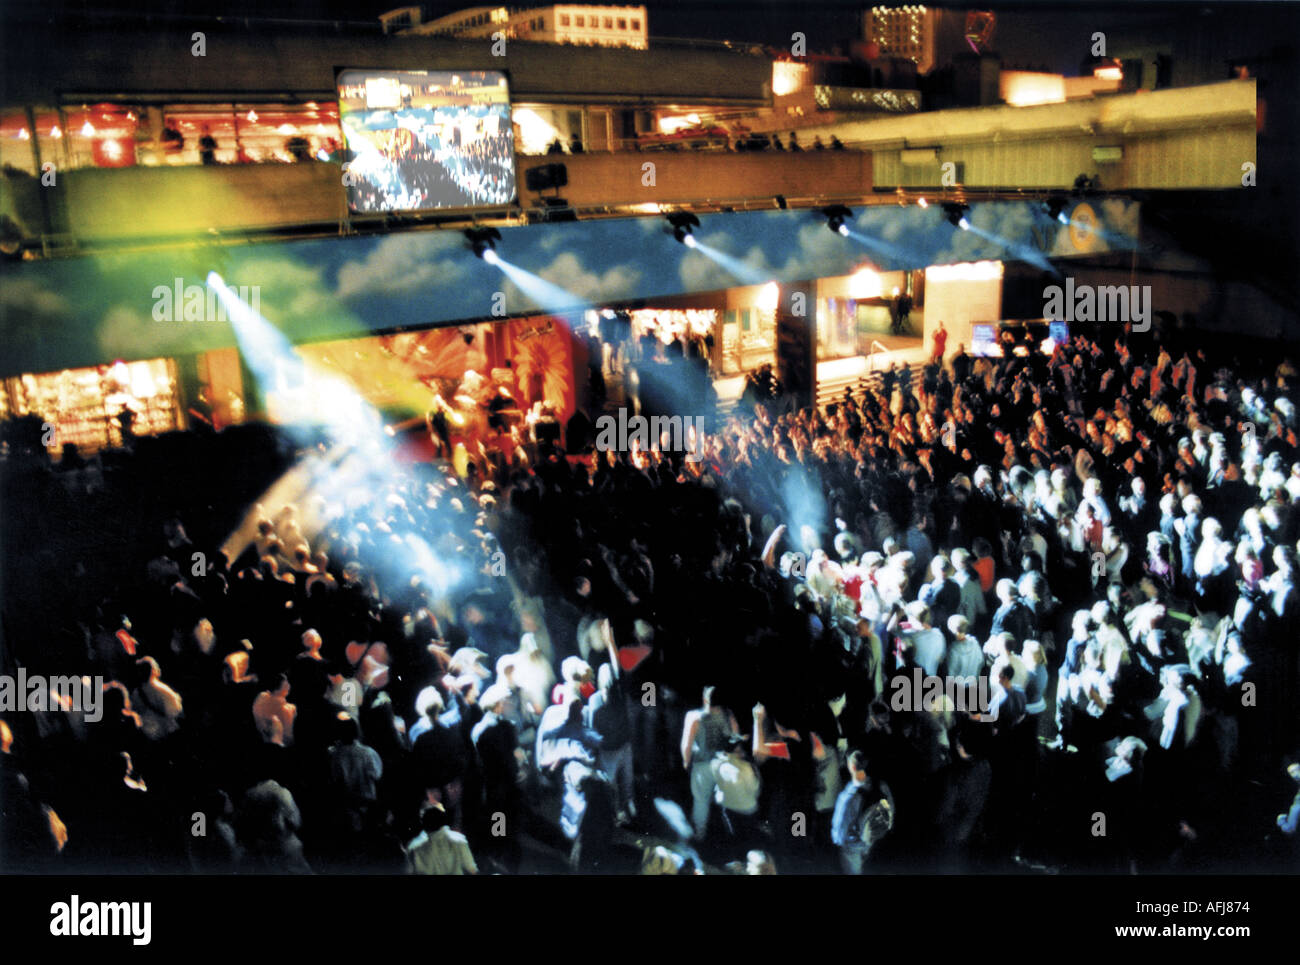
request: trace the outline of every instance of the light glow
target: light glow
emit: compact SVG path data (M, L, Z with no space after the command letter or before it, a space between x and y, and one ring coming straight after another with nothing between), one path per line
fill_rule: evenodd
M999 80L1000 96L1008 105L1021 107L1064 102L1066 98L1066 88L1064 75L1022 71L1007 71L1003 70Z
M999 261L982 261L930 266L926 270L926 282L963 281L988 281L1002 278L1004 270L1003 263Z
M867 299L879 297L882 291L882 282L879 274L870 268L862 268L849 277L849 295L855 299Z
M785 96L793 93L800 89L806 82L807 67L803 64L787 61L775 61L773 64L772 91L775 96Z

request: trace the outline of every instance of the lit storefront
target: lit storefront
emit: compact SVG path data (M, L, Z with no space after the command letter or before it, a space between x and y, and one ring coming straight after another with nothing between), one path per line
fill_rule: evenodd
M721 375L736 375L755 370L766 364L775 364L776 330L776 313L780 296L780 287L773 282L766 285L732 289L727 292L727 307L723 313Z
M151 105L112 103L71 107L8 110L0 118L0 160L6 166L35 176L37 152L43 165L51 162L58 170L176 165L277 163L338 159L341 142L337 103L308 101L300 104L278 103L228 103Z
M872 341L893 332L893 305L909 284L908 272L878 272L867 265L850 275L823 279L817 282L817 358L824 360L871 354ZM911 296L915 307L921 293L914 282ZM907 335L920 336L914 321Z
M156 435L184 427L176 363L170 359L153 359L140 361L122 362L42 374L25 374L0 381L0 415L5 418L38 417L54 431L42 433L42 443L53 454L60 452L64 444L72 443L84 454L122 445L124 424L134 436Z

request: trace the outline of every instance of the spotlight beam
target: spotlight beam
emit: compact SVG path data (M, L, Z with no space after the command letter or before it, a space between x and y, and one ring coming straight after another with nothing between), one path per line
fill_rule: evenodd
M911 260L907 252L900 248L891 244L850 229L846 237L872 251L877 256L874 260L881 261L880 267L884 268L896 264L904 268Z
M1059 277L1061 273L1043 254L1031 246L1004 238L968 223L967 230L976 235L1000 247L1010 255L1013 260L1023 261Z
M314 446L319 436L315 428L323 425L335 444L328 455L301 463L302 472L291 473L283 480L285 488L301 486L308 478L306 494L336 505L362 505L400 482L401 472L393 457L393 444L384 432L380 414L347 379L330 372L314 371L274 325L240 299L215 271L206 278L226 309L241 352L251 372L265 388L274 389L282 398L287 429L303 445ZM440 593L448 591L467 576L459 562L436 556L422 536L407 532L404 541L394 545L394 566L408 574L417 573ZM251 520L246 519L227 544L232 549ZM274 487L263 498L281 495Z
M763 284L770 280L769 275L763 273L746 263L713 247L695 239L693 235L688 235L687 245L695 251L710 259L728 272L748 285L756 285Z
M594 308L592 304L584 298L531 272L509 262L494 252L488 252L492 257L483 259L502 271L522 293L541 309L558 314L581 312Z

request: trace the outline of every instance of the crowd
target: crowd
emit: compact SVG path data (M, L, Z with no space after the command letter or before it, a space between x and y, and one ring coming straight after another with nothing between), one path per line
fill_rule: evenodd
M145 526L111 551L89 539L80 502L15 450L5 464L5 507L21 506L35 554L4 548L31 595L6 598L7 663L107 680L102 721L66 709L5 719L3 864L40 870L520 872L561 851L575 870L671 873L728 865L746 871L994 870L1153 871L1263 868L1284 859L1295 826L1285 765L1297 755L1299 484L1294 367L1262 352L1223 361L1112 330L1062 344L1051 358L969 359L903 372L823 410L789 411L774 380L709 435L706 459L689 463L678 453L568 455L544 443L494 462L415 467L359 495L257 507L256 537L232 560L216 549L256 488L282 472L284 458L233 478L241 447L195 453L209 479L200 497L173 486L163 514L132 503ZM956 683L935 699L914 690L923 676Z
M468 207L485 204L505 204L513 199L515 188L511 136L506 134L483 137L464 145L442 144L431 129L425 129L422 139L416 138L414 147L397 157L375 152L352 164L350 185L353 208L363 211L409 210L428 207Z

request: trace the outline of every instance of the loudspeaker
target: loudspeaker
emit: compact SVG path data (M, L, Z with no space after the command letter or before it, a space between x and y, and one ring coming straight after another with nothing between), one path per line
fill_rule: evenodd
M551 163L527 169L526 174L526 186L528 190L538 192L553 188L560 188L568 185L566 164L561 163Z

